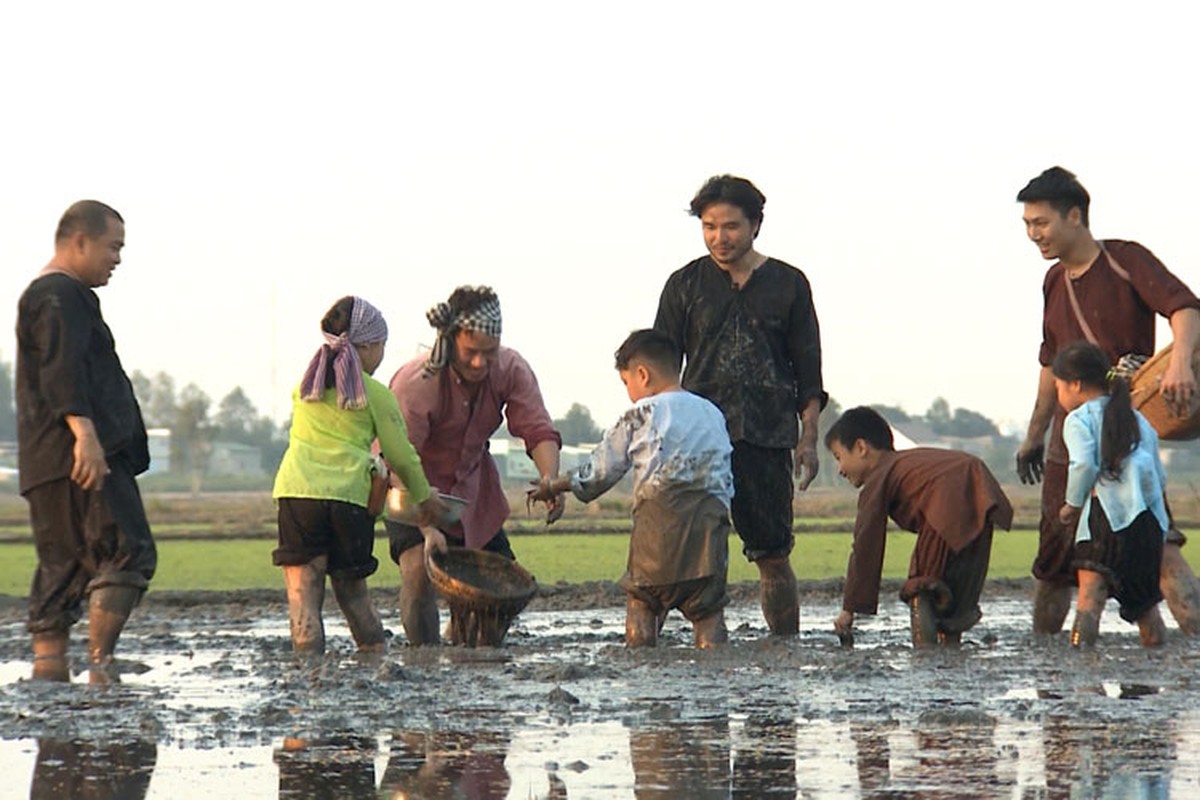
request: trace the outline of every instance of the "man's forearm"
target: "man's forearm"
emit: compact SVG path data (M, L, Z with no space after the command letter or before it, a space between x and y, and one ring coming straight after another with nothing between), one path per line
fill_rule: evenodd
M820 404L820 398L814 397L809 400L800 414L800 423L801 427L800 444L806 447L816 447L819 428Z
M552 478L558 475L560 467L560 451L557 442L551 439L547 439L534 446L530 452L531 458L538 470L540 476Z

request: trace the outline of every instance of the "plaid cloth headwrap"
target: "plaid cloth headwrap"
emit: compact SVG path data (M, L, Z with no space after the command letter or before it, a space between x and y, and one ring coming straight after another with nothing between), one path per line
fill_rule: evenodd
M490 299L485 301L473 310L455 312L447 302L440 303L429 310L426 315L430 324L438 333L433 349L423 368L423 375L431 376L446 366L449 362L452 349L452 334L459 330L473 330L495 338L501 337L501 312L498 298L493 295Z
M342 409L361 409L367 407L362 365L355 345L366 345L386 340L388 332L386 321L379 310L361 298L355 296L348 331L339 335L324 333L325 343L312 358L301 381L300 390L301 398L306 401L321 401L325 388L325 378L331 358L334 370L338 404Z

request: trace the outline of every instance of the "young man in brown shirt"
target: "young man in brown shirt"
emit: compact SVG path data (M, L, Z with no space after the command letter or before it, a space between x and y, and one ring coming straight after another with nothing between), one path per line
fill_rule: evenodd
M1034 632L1051 634L1061 630L1071 604L1073 535L1057 518L1065 497L1068 460L1061 427L1066 413L1058 402L1050 366L1057 352L1074 341L1088 340L1100 347L1115 365L1124 354L1154 355L1155 351L1155 320L1157 314L1169 319L1174 343L1160 391L1173 407L1186 409L1199 389L1190 364L1200 336L1200 299L1147 249L1134 241L1095 240L1088 226L1090 196L1070 171L1054 166L1030 181L1016 197L1023 205L1027 235L1037 245L1044 259L1054 261L1044 279L1043 337L1039 355L1040 369L1037 397L1026 436L1017 453L1017 471L1024 484L1042 483L1039 550L1032 569L1038 581L1034 601ZM1163 551L1162 590L1172 614L1186 634L1200 634L1200 586L1179 550L1186 538L1172 525Z

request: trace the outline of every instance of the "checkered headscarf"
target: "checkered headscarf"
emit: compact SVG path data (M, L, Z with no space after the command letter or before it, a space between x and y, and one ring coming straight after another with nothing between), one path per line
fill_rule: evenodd
M442 302L430 309L426 315L431 326L437 330L438 335L431 353L422 370L426 376L433 375L449 363L453 342L453 334L460 330L473 330L498 339L501 334L501 314L499 300L493 297L472 310L455 312L448 303Z
M380 311L361 298L355 296L348 330L338 336L324 332L325 343L311 360L302 379L300 389L301 398L306 401L320 401L324 393L327 370L331 362L335 373L338 407L345 409L361 409L367 407L362 365L355 345L365 345L387 340L388 331L386 322Z

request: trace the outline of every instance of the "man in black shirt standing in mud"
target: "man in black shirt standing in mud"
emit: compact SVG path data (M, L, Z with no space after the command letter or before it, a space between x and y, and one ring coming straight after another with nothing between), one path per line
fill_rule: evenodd
M86 598L89 634L88 657L92 683L108 683L116 677L112 664L113 649L126 621L156 571L156 551L135 477L149 467L147 435L135 394L118 358L110 329L103 320L95 288L106 285L119 262L126 229L119 213L101 202L86 200L73 204L61 218L55 238L55 255L22 295L18 307L16 381L20 490L28 502L38 562L30 593L28 629L32 635L35 678L68 681L67 649L69 629L82 615L81 605Z
M672 273L661 294L655 328L669 335L686 355L682 387L710 400L723 411L733 446L732 461L735 491L731 512L733 524L743 542L743 553L760 569L760 599L765 620L774 635L795 635L799 628L798 593L789 557L793 544L793 471L804 491L818 473L818 416L829 398L822 385L820 335L808 279L799 269L756 252L753 244L762 224L765 196L747 179L722 174L709 179L691 201L690 213L700 219L708 254Z

